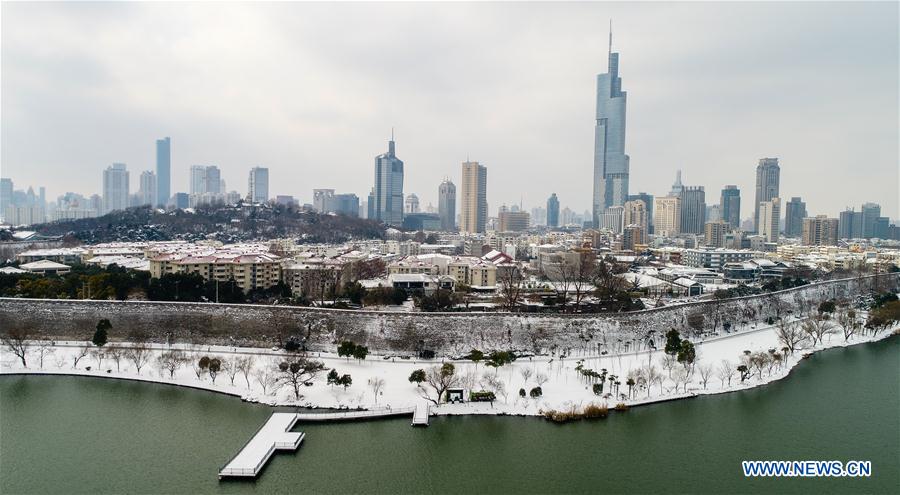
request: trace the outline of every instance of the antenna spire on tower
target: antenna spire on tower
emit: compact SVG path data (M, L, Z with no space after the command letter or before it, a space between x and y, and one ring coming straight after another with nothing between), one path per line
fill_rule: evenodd
M612 38L612 20L610 17L609 24L609 44L608 53L611 54Z

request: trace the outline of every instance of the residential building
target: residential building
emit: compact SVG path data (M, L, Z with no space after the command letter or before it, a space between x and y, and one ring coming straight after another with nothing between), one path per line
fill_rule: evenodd
M388 152L375 157L375 172L374 203L371 207L374 213L374 218L390 226L401 226L403 219L404 196L403 192L404 172L404 164L395 154L395 143L392 136L388 144Z
M636 246L642 245L646 245L646 234L643 226L635 224L629 224L624 227L622 239L622 248L625 250L629 250L633 251L636 250Z
M838 219L833 218L829 218L825 215L820 215L810 218L804 218L802 224L802 242L804 245L833 246L837 245L838 235L838 227L839 223Z
M756 171L756 193L754 207L754 229L756 233L761 233L760 228L761 223L760 214L761 203L772 199L779 196L780 180L780 168L777 158L762 158L759 161Z
M647 223L645 231L645 235L653 233L653 212L654 196L645 192L638 192L640 193L629 195L627 199L630 201L639 200L644 202L646 213L646 221Z
M680 234L681 222L681 198L676 196L654 197L654 231L656 235L660 235L666 237L672 237Z
M721 220L713 222L707 222L705 225L705 245L710 247L723 248L726 244L726 240L725 236L730 226L729 224Z
M114 163L103 172L103 212L104 214L114 210L123 210L128 207L129 199L129 173L125 164L121 163Z
M171 140L168 136L156 141L156 197L155 202L150 202L155 206L159 206L164 207L168 205L171 194Z
M754 253L750 251L724 249L707 247L700 249L686 249L682 251L682 263L687 266L697 268L706 268L719 271L723 268L726 263L734 263L748 261L753 258Z
M249 171L248 184L248 189L247 200L252 203L266 203L269 198L269 169L264 167L254 167Z
M740 196L740 192L736 185L726 185L721 193L720 208L721 218L730 225L731 229L740 229L740 207L741 203Z
M467 233L484 233L487 219L487 200L486 196L487 176L487 168L477 162L466 161L462 163L462 184L460 205L461 213L460 231Z
M649 223L646 203L642 199L628 200L623 207L623 226L634 225L640 226L645 234L647 233Z
M523 211L501 211L499 217L499 232L515 232L527 230L530 226L530 214Z
M629 181L629 157L625 153L626 107L627 94L622 89L622 82L619 76L619 54L611 51L612 41L612 33L610 29L607 73L597 75L596 110L593 183L592 220L595 227L599 226L600 216L609 206L622 206L628 197Z
M333 211L335 189L313 189L313 207L316 212L323 213L327 213Z
M439 186L439 201L438 210L441 221L441 230L446 231L456 231L456 188L453 182L449 178L445 178Z
M767 243L777 243L779 238L780 208L780 199L776 197L760 203L758 230L758 234L764 237Z
M158 177L153 171L145 171L141 173L139 180L140 181L138 195L139 205L144 205L157 206L158 196L157 187L158 189Z
M784 234L788 237L796 238L801 236L803 229L803 220L807 217L806 204L802 201L800 197L792 197L791 200L785 203L785 217Z
M599 221L600 221L599 228L607 230L617 234L622 233L623 228L624 206L612 206L605 209L601 215Z

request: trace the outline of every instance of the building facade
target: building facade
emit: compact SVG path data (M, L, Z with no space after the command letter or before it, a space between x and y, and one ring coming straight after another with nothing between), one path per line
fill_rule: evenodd
M114 163L103 172L103 214L116 210L123 210L127 208L129 203L129 173L125 164L121 163Z
M266 203L269 198L269 169L264 167L254 167L249 171L248 184L248 190L247 199L252 203Z
M138 197L139 195L139 204L144 205L157 206L158 196L158 177L153 171L145 171L140 174Z
M802 243L805 245L828 246L833 246L837 245L839 220L834 218L829 218L825 215L819 215L812 218L804 218L802 222Z
M467 233L484 233L487 219L487 199L486 195L487 175L487 168L477 162L462 162L462 185L460 207L461 207L460 230Z
M706 222L706 215L705 192L703 186L688 186L683 188L681 195L681 233L686 233L699 234L703 233L704 226Z
M761 221L760 216L760 211L761 203L772 199L779 196L780 184L780 167L777 158L762 158L759 161L756 171L756 191L754 208L754 228L757 233L761 233L760 228Z
M441 230L446 231L452 231L456 230L456 188L453 182L446 177L439 186L439 197L438 212L441 222Z
M741 220L740 215L740 191L736 185L726 185L721 193L720 206L721 219L728 223L731 229L739 229Z
M654 200L654 234L669 237L680 234L681 222L681 198L676 196L667 196L665 197L656 197Z
M770 200L760 203L759 216L759 234L765 238L766 242L777 243L779 238L780 224L780 199L775 197Z
M800 197L792 197L791 200L785 203L785 217L784 234L788 237L801 237L803 230L803 222L807 216L806 204L802 201Z

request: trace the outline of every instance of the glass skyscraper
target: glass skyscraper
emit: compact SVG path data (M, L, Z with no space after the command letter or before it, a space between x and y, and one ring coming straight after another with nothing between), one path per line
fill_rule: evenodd
M611 51L612 35L610 30L608 61L608 72L597 76L597 91L593 188L593 222L595 227L599 225L600 216L609 206L622 206L627 199L629 175L629 157L625 153L626 92L622 91L621 79L618 74L618 66L619 54Z
M387 153L377 156L375 160L375 170L374 207L371 207L376 219L392 226L401 226L403 222L403 209L404 205L403 184L404 173L402 161L395 156L395 143L392 135Z

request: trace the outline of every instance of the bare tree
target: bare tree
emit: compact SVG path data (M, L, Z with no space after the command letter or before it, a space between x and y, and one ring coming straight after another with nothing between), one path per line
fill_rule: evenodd
M690 379L688 371L684 368L679 367L675 369L673 373L671 374L671 378L675 385L675 392L678 394L679 386L683 387L686 393L686 387Z
M735 373L736 373L736 369L733 365L729 360L723 359L720 363L718 368L716 372L722 383L722 387L725 388L726 379L729 387L731 386L731 380Z
M93 347L92 347L91 343L87 342L78 347L77 351L73 355L73 369L77 368L78 362L89 354Z
M435 366L430 368L426 371L426 376L425 383L435 394L434 399L429 395L427 391L423 389L423 398L438 404L442 401L448 388L457 386L460 380L459 376L455 372L455 366L450 363L446 363L439 367Z
M31 334L29 330L23 326L8 329L0 338L0 342L16 356L20 359L23 367L27 367L26 362L26 358L28 351Z
M496 374L485 373L482 378L481 385L487 390L494 393L495 396L502 396L505 402L507 399L507 394L504 381L495 375Z
M654 366L651 364L644 368L647 381L647 397L649 398L651 394L651 388L654 383L657 383L660 389L660 393L662 393L662 376Z
M840 306L836 313L835 319L842 330L845 342L858 332L861 326L857 317L855 310L846 306Z
M266 395L270 389L274 393L279 387L279 383L276 379L275 371L271 365L265 365L253 371L253 375L256 381L261 387L263 395Z
M801 327L803 331L807 334L812 341L814 346L817 342L822 345L824 336L833 333L834 329L833 325L829 317L823 314L815 314L804 321Z
M699 366L698 369L701 383L706 390L709 379L711 376L713 371L713 367L711 363L707 363Z
M174 374L180 367L184 365L186 358L185 354L181 351L177 350L170 350L165 352L164 352L157 356L157 361L160 371L168 371L170 380L174 378Z
M376 377L368 380L368 385L372 388L375 399L376 405L378 401L378 396L381 391L385 385L385 380L379 377Z
M138 374L140 374L141 369L150 359L152 354L150 348L144 344L136 344L126 351L127 358L131 360L135 367Z
M37 354L39 361L39 367L43 369L44 358L54 354L55 350L52 346L52 342L45 340L38 340L35 345Z
M102 348L99 347L91 349L90 353L97 362L97 368L100 369L102 365L102 361L106 356L105 352Z
M233 386L236 377L240 370L238 367L238 362L240 358L234 357L235 358L224 360L222 362L222 370L226 373L230 380L231 385Z
M503 305L507 310L512 311L517 307L519 303L520 295L525 278L524 269L512 263L505 263L497 267L497 279L500 286L501 299Z
M524 381L523 386L527 385L528 380L530 379L534 371L530 368L525 367L520 370L520 373Z
M775 330L776 335L781 343L792 353L797 349L797 346L805 341L807 337L803 330L796 321L788 321L785 317L777 323Z
M669 354L664 354L660 359L660 363L663 369L667 371L669 378L671 378L672 370L676 363L676 360L674 356Z
M538 372L536 375L535 380L539 387L542 387L545 383L549 381L549 377L547 374Z
M299 400L302 396L299 392L301 385L308 381L314 379L317 374L324 369L323 363L318 361L310 360L304 357L297 357L295 360L279 362L276 378L276 382L282 385L289 385L293 388L295 400Z
M115 361L117 368L117 372L121 371L120 370L120 363L122 358L124 357L125 351L120 345L116 344L108 344L106 347L106 353L109 358Z
M244 356L236 359L236 367L241 373L245 379L248 389L250 388L249 376L253 368L253 358L250 356Z

